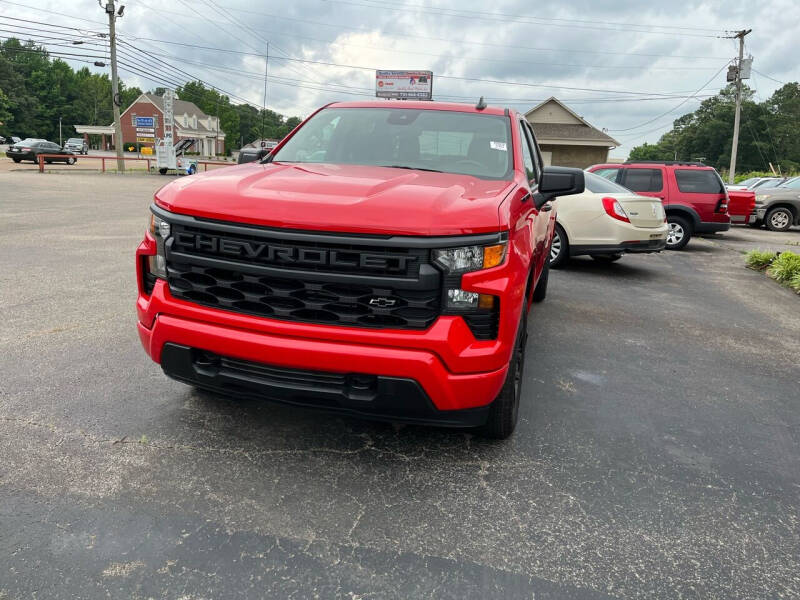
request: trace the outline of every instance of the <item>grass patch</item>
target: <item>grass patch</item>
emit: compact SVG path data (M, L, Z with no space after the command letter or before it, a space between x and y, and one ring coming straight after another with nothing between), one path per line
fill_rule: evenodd
M776 252L757 250L752 250L746 253L745 259L747 266L752 269L759 270L764 270L778 257Z
M785 251L778 255L769 265L768 274L778 282L789 284L796 276L800 276L800 255L790 251Z

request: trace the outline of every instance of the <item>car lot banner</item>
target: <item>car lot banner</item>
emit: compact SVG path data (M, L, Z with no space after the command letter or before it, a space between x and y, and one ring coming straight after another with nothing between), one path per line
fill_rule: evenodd
M378 70L376 74L376 96L383 98L432 100L432 87L433 73L429 71L400 71Z

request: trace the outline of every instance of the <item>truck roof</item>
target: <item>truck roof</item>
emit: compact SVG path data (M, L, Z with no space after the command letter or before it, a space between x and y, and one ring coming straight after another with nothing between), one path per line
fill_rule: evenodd
M380 100L337 102L328 105L328 107L347 108L397 108L427 110L435 110L459 112L463 112L501 116L507 113L508 109L494 106L488 106L481 110L476 109L477 99L475 104L428 101L398 100Z

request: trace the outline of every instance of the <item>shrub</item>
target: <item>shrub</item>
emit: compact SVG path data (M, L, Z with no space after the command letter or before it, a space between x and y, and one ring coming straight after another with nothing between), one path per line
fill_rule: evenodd
M789 251L785 251L778 255L771 263L769 269L769 274L776 280L782 283L788 283L794 279L796 275L800 275L800 255L794 253Z
M800 273L796 273L789 282L789 286L794 290L799 293L800 293Z
M751 250L746 255L746 263L748 267L757 270L762 270L766 268L774 261L777 256L776 252L757 250Z

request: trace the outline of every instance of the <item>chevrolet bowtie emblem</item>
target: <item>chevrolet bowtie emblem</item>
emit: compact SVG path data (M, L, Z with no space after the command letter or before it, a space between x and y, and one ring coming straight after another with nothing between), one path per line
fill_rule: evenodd
M369 305L384 308L392 307L396 304L396 300L384 297L374 297L369 300Z

